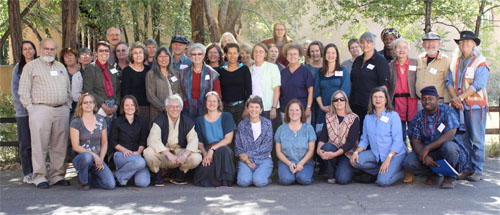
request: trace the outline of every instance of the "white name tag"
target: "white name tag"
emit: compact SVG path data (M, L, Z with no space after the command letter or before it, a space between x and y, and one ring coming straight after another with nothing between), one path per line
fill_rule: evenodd
M435 68L430 68L429 72L434 75L438 72L437 71Z
M373 70L375 66L376 65L370 64L368 64L367 67L369 70Z
M177 77L173 76L172 78L171 76L171 80L172 82L176 82L178 80Z
M115 68L114 68L110 70L111 74L115 74L119 71Z
M445 126L442 122L438 127L439 128L437 128L439 132L442 132L444 130Z
M50 75L53 76L58 76L59 72L58 74L58 71L50 71Z
M472 67L468 67L465 74L465 78L468 79L473 79L474 77L474 69Z
M389 118L385 116L383 116L379 119L382 121L386 123L389 121Z
M409 66L409 71L416 71L416 66L412 65Z
M343 71L335 71L335 76L340 77L344 76L343 75Z
M188 67L189 66L185 64L181 64L180 67L181 71L182 70Z
M206 75L205 78L205 80L210 80L210 75Z

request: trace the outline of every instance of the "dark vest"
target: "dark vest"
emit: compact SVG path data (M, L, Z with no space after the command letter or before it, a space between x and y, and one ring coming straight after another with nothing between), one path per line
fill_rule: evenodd
M186 148L187 144L187 140L186 137L189 132L194 126L194 121L192 120L188 117L183 114L181 114L178 120L180 120L179 125L178 143L181 147L182 148ZM162 132L161 136L162 142L166 145L168 138L169 133L168 116L166 113L163 113L157 117L154 121L160 128Z

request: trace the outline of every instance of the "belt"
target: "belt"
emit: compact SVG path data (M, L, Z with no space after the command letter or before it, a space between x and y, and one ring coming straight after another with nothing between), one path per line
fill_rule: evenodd
M400 94L395 94L394 97L410 97L410 94L408 93L404 93Z
M66 104L54 105L52 105L40 103L35 105L42 105L51 107L56 108L60 107Z
M239 105L244 103L244 101L242 100L239 101L226 103L225 105L227 106L231 106L231 107Z

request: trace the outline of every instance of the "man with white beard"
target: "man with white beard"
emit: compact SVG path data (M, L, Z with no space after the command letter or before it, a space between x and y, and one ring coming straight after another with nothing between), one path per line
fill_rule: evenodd
M441 104L446 103L447 105L450 101L450 97L449 93L446 89L445 84L446 77L448 73L450 66L451 59L443 53L439 51L440 45L440 37L437 33L431 32L427 32L422 38L423 41L422 46L426 51L417 58L418 64L416 78L416 91L419 98L418 105L418 111L422 110L421 97L420 91L424 88L428 86L434 86L437 90L439 96L438 101Z
M41 56L25 65L20 79L19 90L19 95L21 103L28 110L32 149L33 181L37 188L44 189L48 188L52 185L59 185L66 186L70 185L69 181L63 179L66 173L65 160L68 142L69 120L69 112L72 100L69 81L68 74L63 64L55 60L57 48L57 44L53 39L47 38L42 40L40 44L41 50ZM50 158L50 169L48 177L45 162L48 150Z

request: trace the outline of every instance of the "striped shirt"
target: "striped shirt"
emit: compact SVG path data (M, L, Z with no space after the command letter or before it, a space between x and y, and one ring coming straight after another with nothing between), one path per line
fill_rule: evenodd
M21 104L29 110L33 104L39 104L51 106L55 106L66 105L70 107L72 99L68 74L63 64L57 61L56 61L51 65L45 62L40 58L38 58L26 64L22 73L19 86L19 93Z

